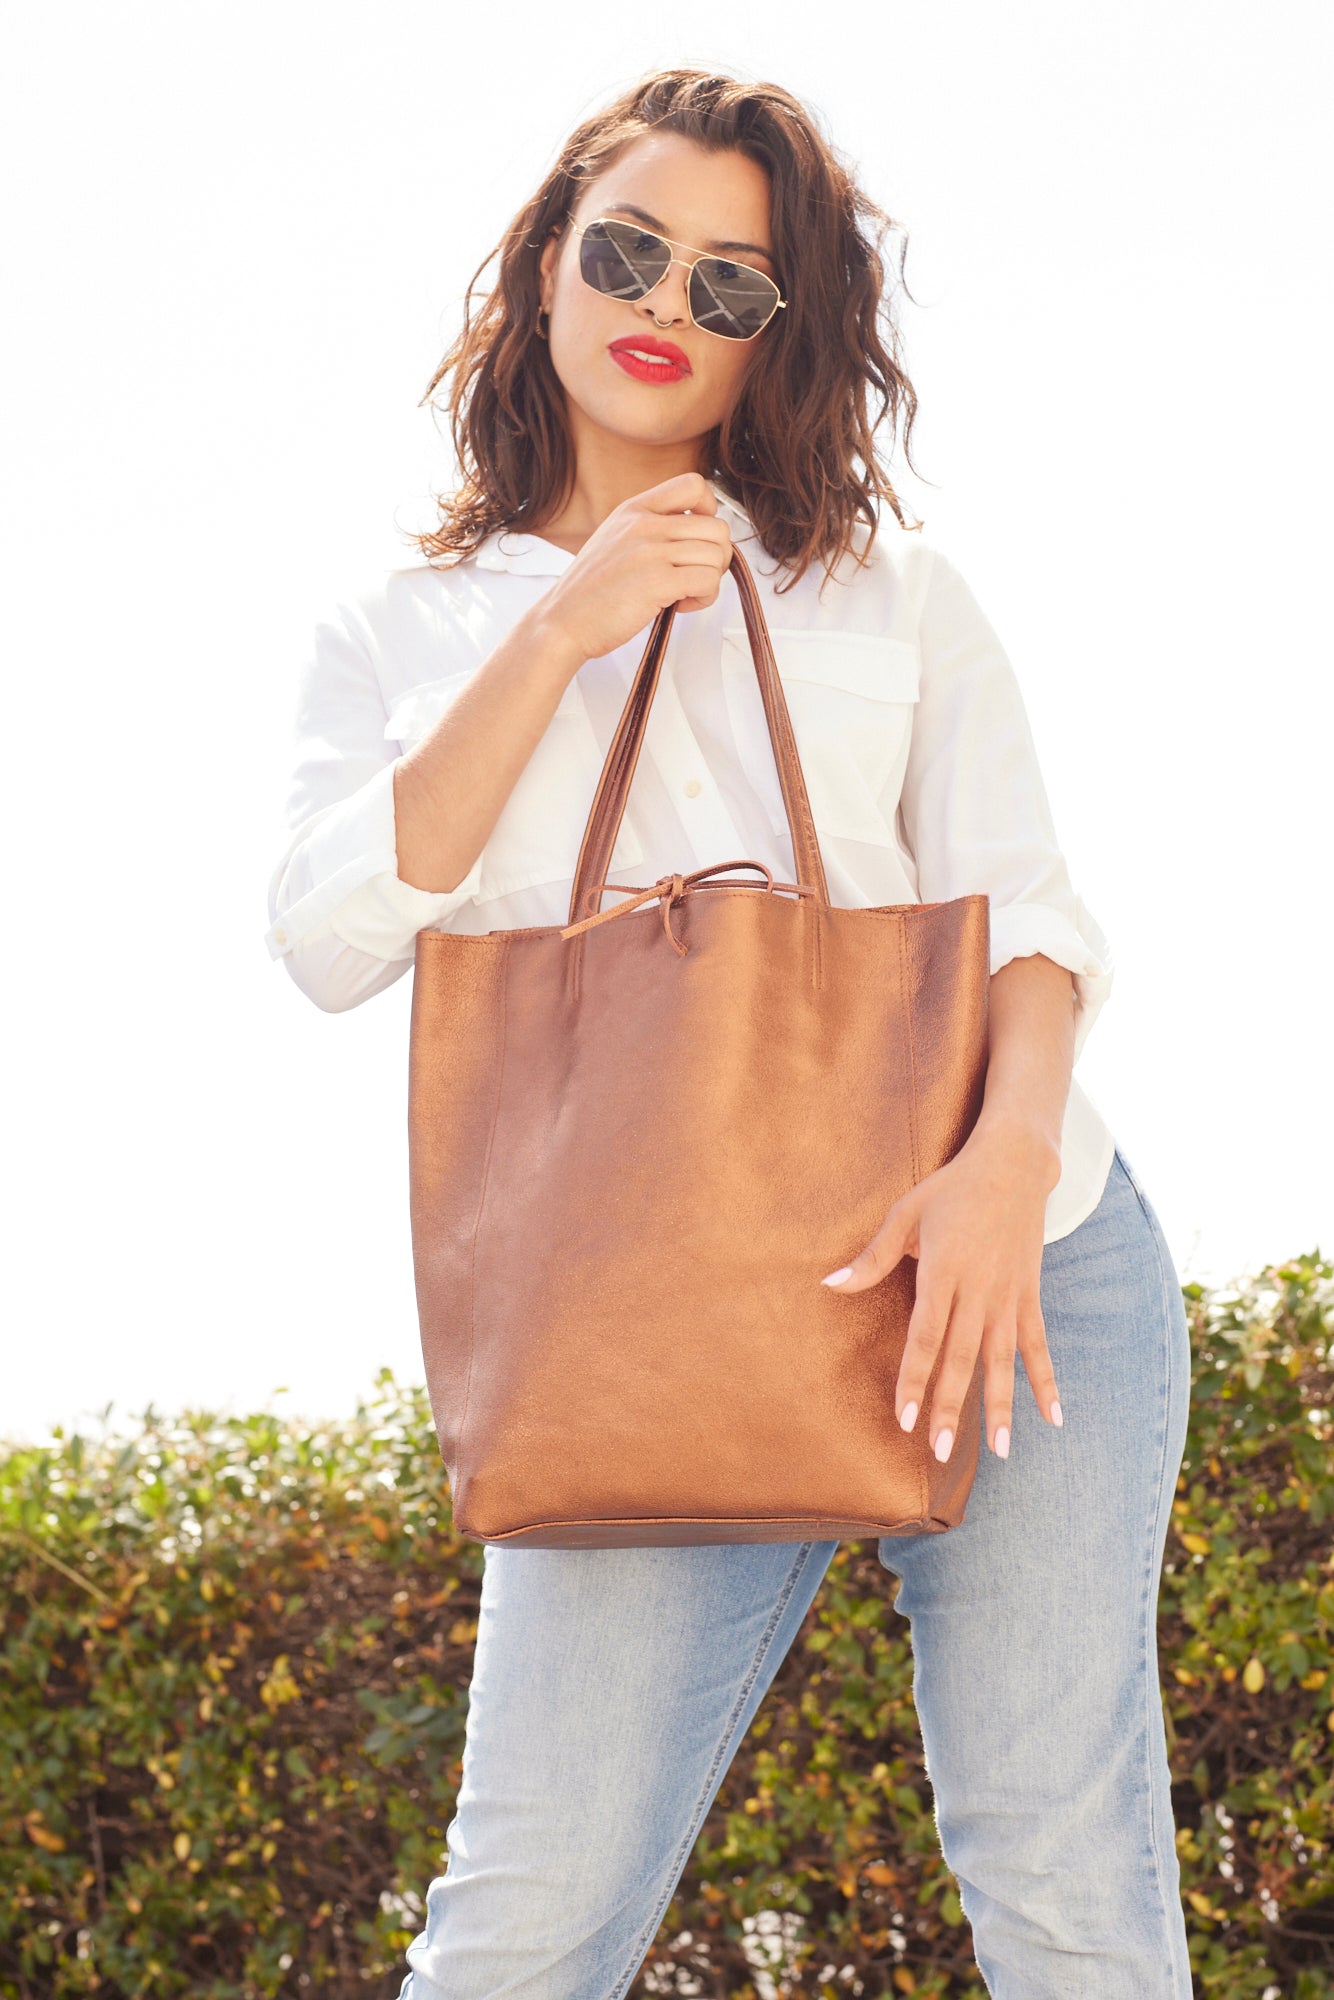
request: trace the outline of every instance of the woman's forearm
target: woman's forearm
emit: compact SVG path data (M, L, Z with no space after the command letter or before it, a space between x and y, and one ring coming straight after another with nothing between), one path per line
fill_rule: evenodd
M983 1105L973 1137L1003 1144L1054 1187L1060 1175L1061 1137L1074 1060L1075 994L1071 971L1038 953L1011 960L991 976L989 1057Z
M582 659L540 599L505 633L466 688L425 737L396 761L393 783L398 876L407 885L435 893L450 893L471 869Z

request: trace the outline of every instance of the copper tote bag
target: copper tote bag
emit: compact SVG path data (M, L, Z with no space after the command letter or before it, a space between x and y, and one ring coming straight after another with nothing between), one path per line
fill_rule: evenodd
M945 1531L962 1521L981 1442L980 1357L948 1462L934 1460L923 1421L904 1434L894 1414L895 1384L915 1294L916 1261L907 1257L880 1284L844 1298L818 1281L863 1248L895 1199L958 1152L981 1111L988 1041L989 901L983 893L935 903L865 908L831 907L792 725L760 602L744 556L731 557L791 831L797 883L779 883L762 863L732 859L635 890L605 880L675 613L670 605L656 619L592 801L565 924L468 935L422 930L416 943L410 1041L409 1148L413 1258L426 1377L457 1530L471 1540L546 1548L788 1541ZM602 910L606 887L633 891Z

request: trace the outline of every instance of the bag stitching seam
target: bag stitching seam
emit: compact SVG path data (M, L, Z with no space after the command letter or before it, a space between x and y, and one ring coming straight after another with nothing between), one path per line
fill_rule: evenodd
M499 1033L500 1045L496 1094L470 1250L469 1279L469 1352L463 1409L460 1418L456 1451L457 1467L462 1475L464 1439L475 1353L476 1287L475 1268L477 1242L485 1204L503 1089L507 1043L508 964L509 947L506 943L501 979L501 1017Z
M908 1070L908 1107L914 1187L921 1179L920 1155L916 1100L917 1094L914 1041L912 1027L913 995L909 977L906 926L899 925L900 988L901 1012L904 1028ZM924 1520L928 1518L929 1497L929 1483L926 1470L919 1457L918 1470L920 1492L919 1517Z

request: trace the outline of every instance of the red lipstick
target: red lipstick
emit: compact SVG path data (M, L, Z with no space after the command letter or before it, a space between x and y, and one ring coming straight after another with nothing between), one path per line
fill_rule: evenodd
M638 334L619 339L609 344L608 350L616 364L637 380L649 382L678 382L692 372L688 358L679 347L646 334ZM642 354L661 357L653 360L639 359Z

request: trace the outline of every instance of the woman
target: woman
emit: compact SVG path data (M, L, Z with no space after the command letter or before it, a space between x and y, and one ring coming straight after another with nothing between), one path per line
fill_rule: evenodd
M916 398L880 328L884 267L861 225L874 210L796 100L780 88L682 69L651 75L578 129L504 241L498 286L447 358L462 479L417 565L394 573L321 624L302 690L289 848L271 883L269 947L320 1007L354 1007L404 974L423 926L474 932L563 922L592 793L652 621L664 603L679 611L608 879L635 884L743 854L792 879L792 851L729 560L737 540L762 589L835 903L874 906L987 892L992 913L991 1045L983 1113L959 1154L898 1200L838 1283L856 1292L913 1256L917 1295L895 1406L946 1457L978 1352L984 1355L986 1443L963 1525L878 1543L912 1632L916 1698L940 1831L990 1993L1007 1999L1182 2000L1191 1993L1154 1641L1157 1582L1185 1430L1190 1357L1181 1291L1156 1213L1071 1069L1112 982L1107 942L1069 883L1010 661L957 569L903 520L874 454L867 388L910 430ZM401 1991L404 2000L615 2000L642 1965L720 1781L817 1590L836 1542L554 1551L488 1544L458 1808ZM943 1366L929 1409L918 1408L941 1347Z

